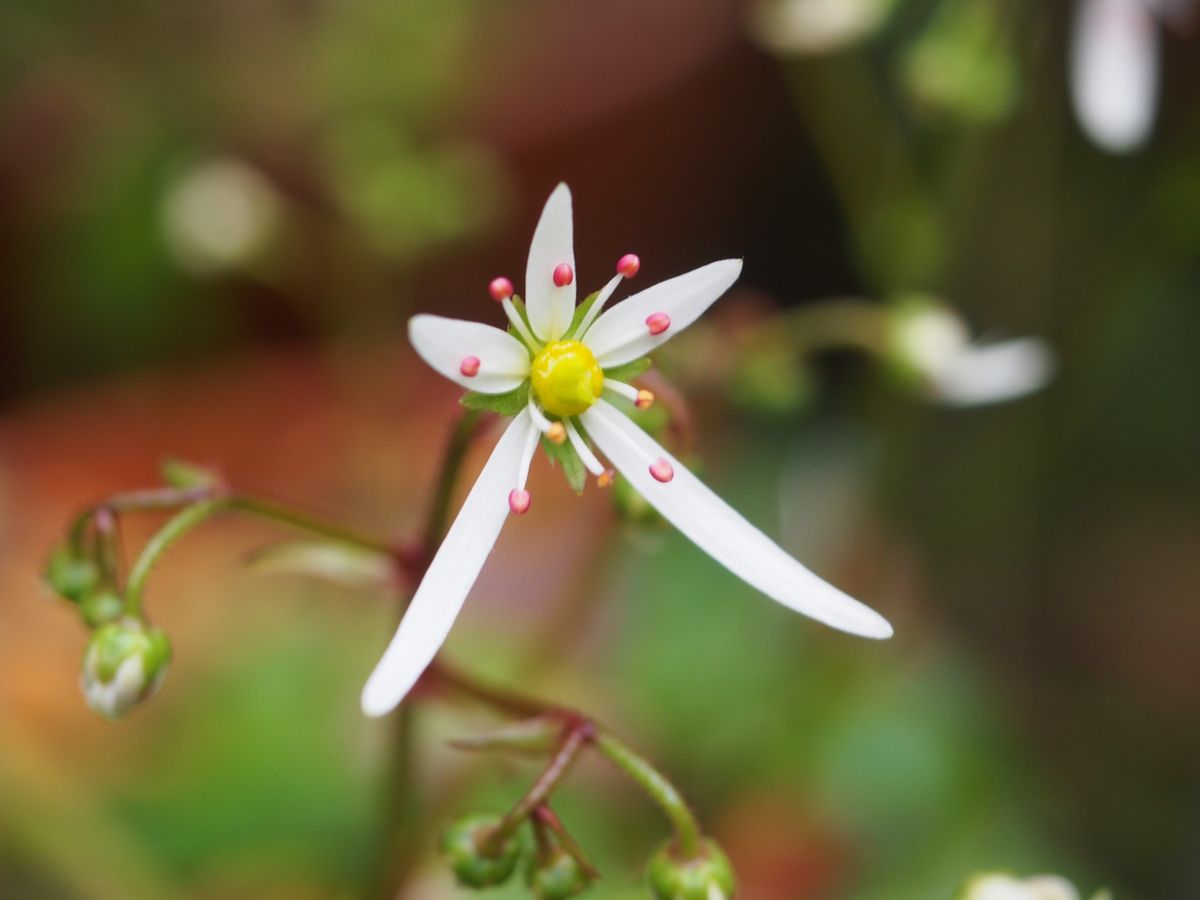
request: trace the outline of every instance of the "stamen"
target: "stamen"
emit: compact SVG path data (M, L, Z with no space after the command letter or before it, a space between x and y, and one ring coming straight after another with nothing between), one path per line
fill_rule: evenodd
M510 296L502 300L502 306L511 324L528 347L532 349L539 347L540 345L523 320L512 301Z
M512 489L508 496L508 503L511 513L518 515L523 515L528 511L531 505L531 495L526 489Z
M617 275L611 279L600 291L592 305L588 310L576 331L576 339L582 339L587 331L603 309L606 302L611 297L615 290L624 279L623 275Z
M674 471L672 465L665 459L661 458L649 466L649 473L653 478L661 483L668 483L674 478Z
M654 403L655 395L651 391L644 389L638 389L635 401L635 406L640 409L647 409Z
M650 334L656 336L664 332L669 328L671 321L669 315L664 312L656 312L647 317L645 321Z
M635 254L631 253L627 253L618 260L615 270L625 278L631 278L635 276L640 269L640 258Z
M493 299L499 302L511 297L514 292L514 286L509 278L501 276L492 280L489 285L489 291Z
M531 397L528 404L528 408L531 418L538 429L545 437L553 443L560 445L568 438L566 430L561 422L549 420L537 405Z
M606 377L603 384L604 389L612 390L615 393L627 399L636 403L639 393L638 389L626 383L611 379Z
M475 356L467 356L462 361L460 367L461 374L466 377L474 377L479 373L481 365L481 360Z
M587 445L574 425L569 420L566 424L567 433L574 448L587 469L598 479L607 469L599 460Z
M615 481L615 473L613 469L609 468L597 477L597 486L602 489L610 487Z
M558 287L563 287L571 284L573 280L574 275L572 267L567 263L561 263L553 270L553 282Z

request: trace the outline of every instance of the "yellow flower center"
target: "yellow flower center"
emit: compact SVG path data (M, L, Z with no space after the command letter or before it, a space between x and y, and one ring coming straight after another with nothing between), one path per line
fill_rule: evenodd
M531 385L544 411L559 416L575 416L585 411L600 397L604 378L602 370L589 348L579 341L561 341L548 344L533 360L531 371Z

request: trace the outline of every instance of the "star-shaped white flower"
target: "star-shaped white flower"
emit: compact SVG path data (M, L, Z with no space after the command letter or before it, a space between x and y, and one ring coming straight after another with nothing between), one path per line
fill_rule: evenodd
M569 442L584 464L604 484L613 476L600 461L593 445L659 513L717 561L777 602L841 630L871 638L888 638L893 630L883 617L814 575L718 497L606 398L606 394L648 405L652 396L610 376L614 369L640 359L696 320L740 276L741 260L717 261L632 295L606 312L603 308L623 279L635 275L640 262L631 254L622 257L612 278L587 308L576 306L571 195L564 183L551 193L534 234L527 263L525 309L521 314L506 278L492 282L492 296L501 302L516 335L488 325L421 314L410 320L409 335L418 354L438 372L472 391L496 395L527 391L529 401L506 428L429 566L394 637L363 691L362 708L370 715L384 715L403 699L442 645L509 514L523 514L531 507L526 478L541 435L555 443Z

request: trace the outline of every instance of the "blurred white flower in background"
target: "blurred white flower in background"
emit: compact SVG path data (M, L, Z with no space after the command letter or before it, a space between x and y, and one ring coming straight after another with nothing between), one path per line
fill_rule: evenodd
M894 4L894 0L761 0L752 9L749 26L752 35L765 47L781 53L815 54L837 51L865 38L879 29L884 23Z
M1080 900L1080 895L1072 884L1059 876L1051 875L1034 876L1023 880L1004 874L991 873L977 876L971 879L959 894L958 900ZM1109 894L1103 891L1094 895L1092 900L1107 900Z
M168 247L177 263L195 274L208 275L235 269L249 262L266 246L276 229L280 216L280 198L273 186L256 169L237 159L221 158L204 162L187 171L168 190L164 201L163 224Z
M968 326L956 312L933 298L917 296L905 298L894 305L889 340L891 358L902 372L922 379L935 399L950 405L971 406L1006 401L1037 391L1048 383L1054 372L1054 354L1043 340L1030 337L990 342L972 341Z
M1112 153L1128 153L1136 150L1146 142L1152 130L1158 106L1160 89L1161 24L1181 24L1190 14L1196 0L1080 0L1076 8L1071 40L1070 67L1071 95L1076 115L1084 131L1097 146Z

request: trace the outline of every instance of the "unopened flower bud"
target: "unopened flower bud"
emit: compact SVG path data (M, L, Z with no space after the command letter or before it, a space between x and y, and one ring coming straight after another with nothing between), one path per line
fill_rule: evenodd
M116 620L121 617L124 609L124 603L121 597L116 592L109 588L101 588L84 596L79 605L81 615L86 625L93 630Z
M442 849L459 883L464 886L478 889L502 884L512 875L521 854L521 841L514 835L510 835L492 845L487 838L502 819L496 815L475 813L461 816L449 826L443 836Z
M1053 875L1041 875L1021 880L1005 873L988 873L977 875L970 879L957 896L957 900L1079 900L1079 894L1073 885L1061 877ZM1092 900L1102 900L1104 892L1095 896Z
M117 719L156 692L166 675L171 656L170 644L164 632L137 619L123 618L100 627L91 638L84 656L81 683L88 707L108 719Z
M56 594L72 602L79 602L99 583L101 575L99 567L96 562L75 550L69 542L64 541L56 546L48 559L44 575L46 583Z
M700 854L690 859L682 857L674 841L664 845L648 864L647 877L652 894L658 900L732 900L735 889L735 878L731 863L717 844L709 839L704 841Z
M935 379L958 359L968 346L970 336L965 323L954 311L936 298L924 295L911 295L894 302L890 308L887 355L894 370L903 378L910 381L929 381Z
M547 859L532 858L527 870L527 881L534 896L540 900L566 900L583 892L589 886L590 880L579 861L568 853L560 849L555 849Z

